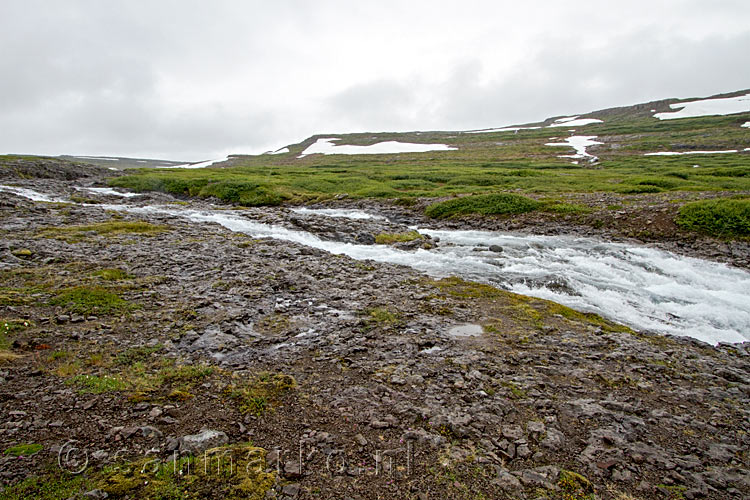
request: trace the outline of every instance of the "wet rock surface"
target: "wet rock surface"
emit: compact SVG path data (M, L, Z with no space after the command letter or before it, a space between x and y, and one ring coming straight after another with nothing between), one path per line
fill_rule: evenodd
M250 238L218 226L166 215L122 213L98 206L39 203L0 192L1 268L0 315L16 327L6 333L10 356L0 365L2 413L1 450L25 443L38 443L44 448L30 456L0 455L0 477L6 486L55 466L70 441L88 452L88 474L124 458L160 457L248 441L269 451L265 461L277 479L267 498L517 498L560 497L573 491L601 498L745 498L750 496L750 360L747 343L714 347L695 340L636 333L600 319L567 315L541 299L525 299L456 280L433 280L405 267L349 259L289 242ZM320 220L285 210L250 209L234 212L250 219L311 231L323 238L361 242L368 235L406 231L417 219L409 210L378 207L391 221ZM169 228L153 234L129 233L106 235L92 231L71 237L51 237L44 229L112 221L144 222ZM59 298L65 291L83 286L104 288L130 305L73 312ZM51 194L69 195L94 177L81 180L37 179L17 182ZM176 199L151 193L128 203L171 203ZM108 281L96 273L117 268L127 276ZM285 376L294 378L293 388L273 393ZM93 499L106 492L95 485L83 491ZM19 247L31 250L29 257L12 254ZM114 204L114 196L90 196Z

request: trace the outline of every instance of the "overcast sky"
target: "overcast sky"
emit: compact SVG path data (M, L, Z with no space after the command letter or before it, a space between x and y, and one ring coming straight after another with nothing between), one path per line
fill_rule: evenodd
M299 141L313 134L370 131L455 130L496 127L663 98L703 96L750 87L750 0L508 1L370 1L278 0L274 1L0 0L0 153L113 155L184 160L212 159L228 153L258 153Z

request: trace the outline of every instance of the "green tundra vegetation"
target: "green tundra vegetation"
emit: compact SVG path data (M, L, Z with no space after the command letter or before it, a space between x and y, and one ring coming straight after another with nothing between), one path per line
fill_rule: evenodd
M299 155L322 135L289 146L289 153L273 155L237 156L217 168L195 169L141 169L111 180L111 185L138 191L161 191L180 196L213 197L239 205L256 206L320 202L343 196L351 198L388 198L409 206L419 197L448 202L428 206L427 214L433 217L452 217L469 213L508 214L536 210L561 213L582 213L588 208L564 203L539 203L535 198L585 192L603 192L629 194L681 191L726 192L748 196L750 189L750 129L740 126L750 120L750 113L659 121L639 106L591 113L604 122L578 127L573 132L564 127L527 129L478 133L458 132L364 133L338 135L340 144L364 146L386 141L450 145L456 150L417 153L350 155ZM709 203L684 209L679 221L682 227L711 234L742 237L747 234L746 202L740 200L729 203ZM587 150L599 160L594 162L564 157L574 153L573 148L547 145L562 142L571 134L595 136L600 144ZM647 153L665 152L730 151L734 153L692 154L647 157ZM709 224L705 218L714 211L721 221ZM466 195L475 195L467 200L457 199Z
M277 155L237 156L229 167L201 169L143 169L111 181L112 185L139 191L163 191L177 195L211 197L248 206L322 201L343 195L355 198L390 198L449 197L464 194L488 194L502 192L540 193L583 192L649 193L667 191L750 191L750 152L744 150L750 143L750 131L740 125L750 119L750 113L726 116L659 121L649 116L635 117L624 113L604 118L604 123L578 127L575 134L596 136L601 145L589 148L601 160L592 164L582 160L577 164L560 156L574 153L564 147L546 145L551 142L560 142L571 133L562 128L483 133L449 132L355 134L340 135L339 144L365 145L394 140L404 142L449 144L458 150L415 153L363 155L298 155L321 136L316 136L289 147L291 152ZM721 151L733 149L738 153L667 156L644 156L649 152Z

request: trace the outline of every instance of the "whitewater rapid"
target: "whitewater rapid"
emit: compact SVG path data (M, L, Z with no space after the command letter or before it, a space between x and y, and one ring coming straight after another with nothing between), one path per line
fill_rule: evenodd
M201 223L215 223L234 231L244 233L256 238L269 238L292 242L357 259L404 265L436 277L454 276L487 283L518 293L551 300L585 312L594 312L638 330L692 337L711 344L750 341L750 272L722 264L641 246L606 242L593 239L558 236L524 235L484 231L437 230L417 227L418 231L440 240L434 249L406 251L383 245L365 245L323 240L311 233L258 222L239 213L222 210L197 210L171 206L135 206L123 204L102 204L89 206L134 213L170 215ZM358 210L314 209L297 209L297 213L312 216L364 219L382 217ZM41 201L62 200L26 189L0 186L0 189ZM501 247L502 251L490 251L492 245Z
M487 283L518 293L551 300L585 312L593 312L640 330L692 337L711 344L750 341L750 273L718 263L682 256L646 247L605 242L587 238L509 234L497 232L415 229L441 241L435 249L406 251L383 245L363 245L323 240L311 233L258 222L224 211L202 211L150 206L127 208L132 212L160 213L183 217L196 222L214 222L233 231L242 232L257 238L270 238L293 242L357 259L404 265L436 277L454 276ZM326 209L317 215L332 217L364 218L372 215L365 212ZM489 251L491 245L502 246L503 252ZM303 213L314 214L316 210L306 209Z

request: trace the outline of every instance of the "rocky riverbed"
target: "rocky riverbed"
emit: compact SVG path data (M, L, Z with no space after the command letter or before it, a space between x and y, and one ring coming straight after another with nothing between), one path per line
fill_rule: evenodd
M749 448L750 383L748 343L712 346L695 340L637 332L596 316L456 278L433 279L406 267L352 259L290 241L249 237L216 224L190 221L169 213L123 211L111 206L123 203L123 196L77 189L99 185L106 172L97 170L61 175L52 166L45 178L6 174L2 181L77 202L71 203L36 202L8 192L0 193L0 308L5 346L0 367L2 412L0 473L7 495L42 484L92 498L154 497L191 491L207 498L644 498L745 498L750 495ZM405 234L419 219L416 211L367 202L366 207L390 219L326 219L284 209L227 209L239 217L307 231L329 240L373 245L376 234ZM197 473L152 475L144 463L185 466L178 457L213 450L248 450L259 453L258 473ZM177 211L207 207L206 202L176 200L160 193L127 198L129 205L167 205ZM727 245L716 257L746 267L744 246ZM406 249L435 244L426 238L387 242ZM699 244L686 243L682 250L700 255Z

